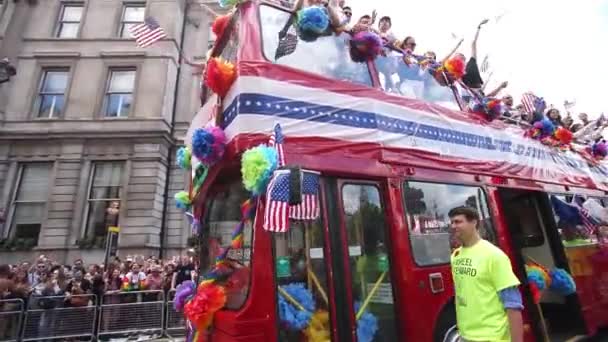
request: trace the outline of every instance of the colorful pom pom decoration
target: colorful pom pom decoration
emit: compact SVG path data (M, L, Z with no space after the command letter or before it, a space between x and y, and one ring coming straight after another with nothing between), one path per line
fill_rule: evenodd
M190 300L194 295L196 291L196 285L192 280L188 280L181 283L176 289L174 301L174 309L177 311L182 311L186 302Z
M236 6L239 2L239 0L219 0L219 3L220 7L225 8L230 8Z
M351 57L353 61L358 62L365 62L369 60L375 60L382 50L383 44L382 40L379 35L373 32L369 31L361 31L354 35L351 40Z
M562 269L558 268L555 268L550 271L551 282L550 289L560 294L565 296L570 295L576 292L576 285L573 278L569 273Z
M357 334L358 342L372 342L378 329L378 320L376 316L370 313L366 309L357 322ZM361 302L355 302L355 312L358 312L361 305Z
M188 192L184 191L179 191L181 192L176 193L174 197L176 202L176 207L182 210L189 210L191 207L191 200Z
M237 75L236 68L234 64L219 57L209 59L206 70L206 85L221 98L224 98L236 79Z
M285 327L291 330L297 331L305 329L309 324L312 318L312 314L315 310L315 303L314 298L310 290L307 289L303 283L293 283L287 285L281 286L282 291L279 291L279 316L282 323ZM299 305L292 302L294 299Z
M591 154L594 158L599 159L604 159L608 154L608 144L603 140L601 141L593 144L591 148Z
M546 273L539 268L540 267L534 266L530 266L526 265L526 267L527 279L530 284L534 284L538 290L542 291L543 290L547 287L547 282L546 284L544 273Z
M218 39L218 41L221 36L222 38L223 33L228 25L232 16L233 15L227 14L226 15L222 15L216 18L213 23L211 28L213 32Z
M450 76L454 78L455 79L461 79L465 72L465 62L462 58L456 57L452 57L445 62L443 67L442 70L443 70L450 74Z
M556 139L563 145L569 145L573 140L573 133L569 130L568 129L563 127L558 127L560 128L557 128L554 134L555 139Z
M538 287L536 283L532 282L530 282L529 285L530 290L533 300L535 304L539 304L541 299L542 294Z
M330 332L329 315L327 311L323 310L319 310L313 314L309 324L304 333L308 339L309 342L326 342L331 340Z
M207 329L212 322L214 314L224 306L226 301L226 297L224 289L222 287L211 282L202 282L198 287L196 294L192 299L184 305L184 315L192 324L196 329L199 334Z
M272 176L273 172L277 169L278 159L276 149L265 145L260 145L244 152L241 161L241 168L242 178L244 186L248 191L252 192L254 196L259 196L265 191L266 187Z
M182 170L186 170L190 168L191 164L191 153L189 148L187 147L182 147L178 149L176 157L176 163Z
M220 160L224 154L226 142L226 137L224 132L221 128L214 126L196 129L193 134L192 143L192 152L197 159L203 164L207 166L211 166Z
M305 41L313 41L328 29L330 22L329 15L325 7L319 6L311 6L300 10L297 13L297 25L300 38Z

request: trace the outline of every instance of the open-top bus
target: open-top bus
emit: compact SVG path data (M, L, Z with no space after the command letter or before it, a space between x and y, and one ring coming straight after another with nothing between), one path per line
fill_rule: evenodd
M507 252L522 283L526 341L544 341L546 332L550 341L563 341L578 335L592 335L608 325L608 267L596 235L569 240L551 205L552 196L565 201L576 195L603 204L608 197L607 168L603 164L591 165L576 153L559 151L524 136L522 129L461 112L456 91L436 84L433 78L399 63L392 53L367 63L352 62L344 36L319 37L315 42L298 41L295 50L277 59L281 33L292 14L290 9L268 2L242 2L214 47L212 56L220 56L238 66L238 78L221 103L220 115L210 118L217 96L207 93L207 102L190 128L198 128L208 120L215 120L225 131L229 140L225 157L213 167L194 201L195 214L202 222L200 241L201 274L210 269L218 249L213 246L229 244L231 231L241 218L239 205L249 197L240 180L240 155L247 149L267 141L277 122L283 128L285 160L290 164L320 173L317 201L320 217L311 221L291 221L287 233L270 233L262 229L264 199L258 205L255 220L244 229L244 248L230 251L230 260L240 265L225 307L216 313L210 336L212 341L312 341L305 333L290 331L280 324L278 312L278 286L300 281L313 291L318 307L328 312L330 341L358 341L355 304L364 300L373 285L379 284L367 309L378 318L378 329L372 341L458 341L449 261L452 248L447 212L455 206L468 205L477 208L481 215L480 229L484 237ZM549 268L558 267L568 270L576 280L577 292L566 297L546 292L537 306L532 301L524 266L529 258ZM388 257L388 274L379 281L381 273L375 266L380 252ZM381 73L390 62L396 67L391 75Z

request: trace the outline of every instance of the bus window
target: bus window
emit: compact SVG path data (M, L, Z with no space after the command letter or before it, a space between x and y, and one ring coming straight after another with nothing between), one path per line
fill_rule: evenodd
M205 217L205 224L202 230L201 256L201 274L204 274L213 267L215 259L220 253L220 247L230 245L232 232L241 220L240 206L249 197L239 178L228 184L218 184L212 189ZM239 309L244 303L248 294L250 278L249 267L251 258L252 224L248 222L244 229L244 241L242 249L231 249L227 256L236 271L227 279L227 298L226 309Z
M299 222L291 221L289 231L284 234L274 234L275 262L275 273L278 286L284 289L295 284L303 284L314 295L315 309L315 315L327 318L325 329L327 333L325 341L330 341L329 304L329 293L327 283L327 274L325 265L324 240L324 230L320 219L313 222L307 221ZM291 329L285 324L279 324L279 341L300 341L303 332ZM279 302L290 303L281 292L277 291ZM281 304L279 304L279 313L281 310Z
M295 17L290 12L266 5L261 5L260 12L263 51L266 59L274 63L291 67L335 79L371 86L372 82L367 64L352 62L349 52L349 38L348 34L325 36L321 37L311 42L301 40L297 36L293 22ZM282 39L278 38L281 32L285 32Z
M375 62L378 73L379 79L383 89L387 92L398 94L407 98L416 99L437 104L450 109L460 110L458 103L452 90L450 87L441 86L427 70L422 68L417 64L406 65L402 60L403 56L401 52L386 50L386 56L378 56Z
M492 224L485 195L481 187L421 182L406 182L404 188L404 200L411 244L415 261L420 266L426 266L450 263L451 251L459 245L450 232L448 212L455 207L466 205L478 209L481 221L479 225L481 236L485 239L495 244L497 243Z
M363 303L370 296L370 292L378 281L382 280L376 293L371 295L367 311L376 316L378 320L378 330L373 341L395 341L399 340L395 326L396 322L393 291L390 278L387 239L385 233L387 229L385 221L384 211L381 204L380 193L377 187L371 185L353 184L346 184L342 189L342 197L345 216L344 220L347 233L348 247L352 284L353 299L355 303Z

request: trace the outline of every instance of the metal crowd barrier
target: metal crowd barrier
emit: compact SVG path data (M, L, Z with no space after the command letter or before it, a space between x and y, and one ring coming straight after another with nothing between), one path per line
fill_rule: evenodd
M165 329L165 335L170 338L182 337L186 335L185 324L185 318L183 312L175 311L174 306L175 290L172 290L168 293L167 298L166 316L165 320L166 324Z
M95 332L94 330L97 312L96 307L96 297L93 295L74 295L70 297L62 296L39 297L41 296L30 296L28 303L28 308L25 314L24 324L22 336L22 341L33 341L37 340L79 338L86 337L93 339Z
M25 303L22 299L0 300L0 342L29 341L59 339L63 340L70 339L82 340L84 338L93 340L97 337L111 337L111 335L140 335L163 334L170 338L185 337L185 320L182 312L174 310L175 291L171 290L165 299L164 291L151 291L108 293L104 295L99 304L95 295L54 296L50 297L31 296Z
M165 303L163 291L135 291L131 292L110 293L103 296L100 308L100 316L98 328L98 337L112 335L125 335L147 333L156 333L161 334L164 327L164 321Z
M5 300L0 300L0 342L7 342L18 341L20 337L23 315L25 307L23 299L9 299Z

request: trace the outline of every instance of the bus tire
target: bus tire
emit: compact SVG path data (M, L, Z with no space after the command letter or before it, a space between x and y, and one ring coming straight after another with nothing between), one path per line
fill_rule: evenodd
M458 332L456 324L456 315L454 307L450 305L444 309L439 318L435 327L434 338L434 342L460 342L460 335Z

